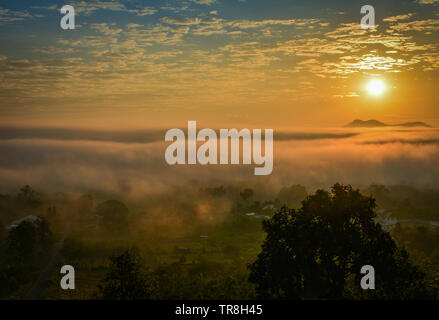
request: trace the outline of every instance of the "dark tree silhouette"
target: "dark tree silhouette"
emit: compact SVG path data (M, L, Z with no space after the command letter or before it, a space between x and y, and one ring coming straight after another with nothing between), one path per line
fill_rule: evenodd
M53 237L46 220L40 217L38 219L32 220L25 220L16 226L10 229L4 242L4 246L0 246L0 297L15 290L21 285L30 281L40 262L45 260L49 248L53 241Z
M303 200L301 209L291 210L284 207L269 220L263 222L263 228L268 235L262 246L262 251L255 262L249 265L250 273L249 281L255 283L258 296L263 298L298 299L341 299L345 298L400 299L433 298L435 294L425 284L423 272L409 262L407 252L398 248L388 232L383 231L380 225L374 222L375 215L374 210L376 206L373 198L364 196L357 190L353 190L351 186L335 184L330 192L320 190ZM360 281L363 276L360 272L362 265L371 265L375 268L376 290L361 290Z
M9 231L7 240L8 248L8 253L12 256L22 259L27 259L40 252L47 249L53 241L53 236L46 219L38 216L38 219L32 222L28 221L23 221L16 227Z
M137 250L133 249L125 250L121 255L110 257L110 268L107 274L99 288L102 298L108 300L125 300L150 299L154 291L155 283L152 276L144 266L141 258Z
M28 185L22 187L19 192L17 196L17 199L22 203L28 206L33 207L37 207L41 205L41 196L38 192L33 189Z
M37 241L37 231L33 223L26 221L22 221L18 226L14 228L9 232L8 239L8 250L11 255L21 257L27 257L31 255L34 251L36 247Z
M6 237L7 234L5 226L3 225L1 221L0 222L0 248L3 242Z

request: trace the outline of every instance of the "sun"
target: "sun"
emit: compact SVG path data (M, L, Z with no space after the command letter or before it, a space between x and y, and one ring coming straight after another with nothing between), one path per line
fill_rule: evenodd
M385 90L385 85L383 81L378 79L370 80L367 86L367 90L371 95L378 96L382 94Z

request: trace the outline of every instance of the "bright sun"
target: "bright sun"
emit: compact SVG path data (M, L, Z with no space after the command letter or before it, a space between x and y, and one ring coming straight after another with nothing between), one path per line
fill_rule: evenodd
M383 81L381 80L375 79L373 80L372 80L368 83L367 88L368 92L372 95L377 96L381 95L383 93L385 89L385 85Z

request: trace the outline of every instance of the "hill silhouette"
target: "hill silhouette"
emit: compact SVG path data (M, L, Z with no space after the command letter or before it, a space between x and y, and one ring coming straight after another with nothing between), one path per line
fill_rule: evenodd
M394 127L398 126L403 127L431 127L431 126L423 122L409 122L397 124L387 124L377 120L372 119L370 120L365 121L357 119L350 123L345 126L346 127L362 127L366 128L381 127Z

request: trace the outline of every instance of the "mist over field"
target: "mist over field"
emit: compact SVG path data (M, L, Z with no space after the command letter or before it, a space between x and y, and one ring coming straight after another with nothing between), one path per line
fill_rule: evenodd
M263 287L258 286L259 272L257 268L268 245L276 252L283 247L273 238L284 233L269 229L280 221L294 221L288 240L297 252L303 249L303 255L308 257L310 241L317 241L315 253L318 261L320 249L328 245L327 237L340 239L332 251L350 247L348 226L354 221L360 221L356 227L389 234L398 246L409 249L410 259L399 260L390 243L386 250L394 263L413 268L413 276L423 280L414 282L402 272L396 278L416 287L401 291L394 291L392 264L382 264L380 256L366 259L381 271L390 266L383 281L389 281L388 292L377 291L377 297L420 297L416 288L419 284L427 298L435 297L438 285L435 276L439 270L438 224L439 192L439 130L432 128L318 128L296 131L274 130L273 174L266 176L254 176L254 165L168 165L165 159L165 149L172 143L164 141L165 130L105 130L50 127L18 127L0 126L0 232L0 280L7 284L0 288L0 299L20 298L29 299L219 299L240 300L264 297ZM74 266L78 273L77 290L66 291L59 288L59 268L66 264ZM357 285L358 280L346 277L344 288L339 294L348 299L375 298ZM132 275L137 292L128 294L119 286L114 287L112 277L124 277L132 266L138 269L138 273ZM299 265L286 261L275 265L286 269L285 277L292 274L289 267ZM316 289L311 297L335 296ZM360 218L339 223L338 218L351 219L346 213ZM325 268L319 271L313 270L310 277L327 273ZM313 231L313 223L329 225ZM359 276L356 265L350 272L355 277ZM299 225L311 216L310 225ZM372 245L380 248L387 239ZM425 277L417 269L418 265L427 273ZM287 296L294 299L299 296L293 292ZM370 244L365 243L357 247L361 250ZM53 259L57 265L44 265ZM122 258L127 264L118 264ZM364 227L364 214L368 217Z
M171 166L166 163L164 156L166 148L171 142L164 142L165 130L117 131L75 129L0 127L0 134L0 192L12 192L25 183L29 184L47 192L90 192L136 198L160 194L176 187L197 187L215 184L263 185L267 192L296 182L311 188L326 187L336 182L342 182L360 186L372 184L408 184L420 187L439 189L439 131L435 129L400 129L396 128L366 129L313 129L297 132L275 131L273 173L268 176L253 176L254 165L179 165Z
M439 0L334 1L264 0L124 0L20 1L2 0L0 12L0 300L164 300L191 301L178 310L166 310L159 304L162 320L168 315L200 316L196 305L200 300L222 312L212 300L238 301L234 307L264 306L264 300L439 300ZM254 310L238 314L232 307L235 318L260 315ZM154 304L138 304L144 311ZM271 318L264 308L262 316Z

